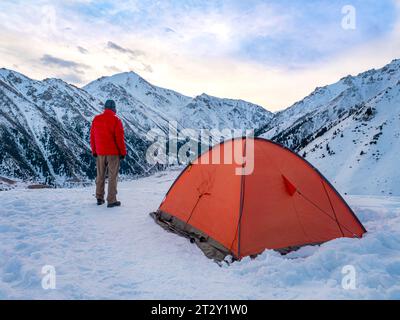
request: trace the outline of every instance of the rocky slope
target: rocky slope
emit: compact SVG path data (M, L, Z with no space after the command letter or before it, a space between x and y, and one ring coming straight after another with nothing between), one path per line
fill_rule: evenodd
M128 155L122 164L121 173L131 176L161 170L164 166L149 164L146 159L146 151L151 143L146 136L149 130L156 128L167 134L170 126L181 128L187 127L196 129L205 128L254 128L269 120L273 115L261 107L248 102L216 98L204 95L192 99L171 90L161 88L152 85L136 74L131 72L101 78L81 89L57 79L33 80L19 73L5 69L0 69L0 177L37 181L48 184L65 185L83 182L95 178L95 164L90 152L89 141L90 124L94 116L103 110L102 104L107 98L116 100L118 107L118 114L124 123Z
M133 72L129 72L101 78L82 88L90 94L103 100L110 98L117 101L119 114L133 122L139 124L137 128L138 133L146 134L150 128L156 126L165 132L168 128L168 124L175 121L178 128L205 129L256 129L271 119L274 115L260 106L240 100L222 99L203 94L193 98L182 95L174 91L154 86Z
M395 60L381 69L368 71L355 76L347 76L336 83L317 89L311 94L287 109L273 115L262 107L240 100L222 99L203 94L193 98L182 95L174 91L154 86L133 72L124 73L98 79L81 89L57 79L33 80L12 70L0 69L0 175L4 189L10 188L6 178L37 181L57 185L66 185L93 179L95 175L94 163L89 146L89 132L91 119L103 109L102 103L109 98L116 100L118 107L118 114L124 123L129 156L122 164L122 173L130 176L144 174L164 168L163 166L153 166L146 161L146 151L151 143L147 137L149 130L156 129L163 134L167 134L169 129L257 129L257 135L282 143L302 155L312 163L336 185L340 191L348 193L400 195L400 176L397 166L400 149L400 60Z
M363 194L391 194L400 195L400 176L397 166L400 149L399 131L400 123L400 94L399 90L400 82L400 60L395 60L381 69L368 71L355 76L348 76L336 83L322 88L317 88L313 93L284 111L277 113L273 120L259 130L257 134L283 144L302 155L312 163L344 192Z

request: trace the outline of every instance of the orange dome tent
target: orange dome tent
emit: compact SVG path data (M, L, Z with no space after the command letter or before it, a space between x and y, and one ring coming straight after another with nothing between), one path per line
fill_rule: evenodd
M197 244L207 257L220 261L228 255L232 255L236 259L261 253L264 249L274 249L284 253L306 245L316 245L339 237L362 237L366 230L343 199L330 183L310 164L302 158L285 147L261 138L240 138L226 141L214 147L202 155L193 163L186 167L171 187L157 212L151 214L157 223L166 229L187 237ZM246 145L249 140L252 144L253 170L249 175L237 174L247 163L238 164L233 161L211 161L217 159L226 159L226 155L232 155L237 145ZM248 151L246 147L240 147L247 162Z

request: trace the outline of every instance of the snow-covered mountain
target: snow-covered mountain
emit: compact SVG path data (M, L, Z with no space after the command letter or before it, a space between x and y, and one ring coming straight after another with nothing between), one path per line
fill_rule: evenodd
M48 79L41 81L32 80L21 74L5 69L0 69L0 175L20 178L26 180L31 179L54 183L56 178L68 180L72 178L87 177L92 178L94 174L93 168L94 162L88 151L88 145L86 141L88 136L90 120L99 110L95 106L94 99L84 91L69 85L60 80Z
M95 162L91 154L89 143L89 134L91 121L95 115L101 113L103 107L101 101L83 90L57 79L46 79L42 81L37 81L10 70L0 69L0 176L63 185L67 183L83 182L95 178ZM136 129L141 122L132 122L127 118L122 117L125 127L128 156L121 166L122 174L133 175L146 173L155 169L145 161L145 153L150 143L139 136ZM132 108L132 114L137 110Z
M261 129L258 134L283 144L303 155L331 180L337 185L342 192L361 194L391 194L400 195L400 176L397 166L400 153L400 60L395 60L381 69L368 71L355 76L347 76L336 83L322 88L317 88L313 93L284 111L277 113L274 119Z
M396 167L400 150L400 90L400 60L395 60L381 69L368 71L355 76L347 76L336 83L317 89L310 95L283 111L273 114L261 107L244 101L218 98L204 94L191 98L174 91L154 86L133 72L123 73L108 77L103 77L80 89L57 79L33 80L12 70L0 69L0 177L64 184L69 181L85 181L95 176L94 160L91 156L89 145L89 129L92 118L102 110L104 101L111 98L117 101L118 113L125 125L128 156L122 167L122 173L130 175L146 173L160 169L147 163L145 153L151 142L145 137L150 129L157 128L167 133L170 125L176 123L177 128L206 129L258 129L257 134L283 144L304 156L332 181L342 192L366 194L387 194L400 195L400 176Z
M242 100L222 99L203 94L193 98L182 95L174 91L154 86L133 72L119 74L109 77L104 77L92 82L83 88L92 95L103 100L110 98L116 100L118 107L118 112L126 119L140 124L137 128L139 133L147 133L150 128L156 126L165 131L171 122L177 122L178 128L205 129L256 129L271 120L273 114L262 107Z
M256 129L265 123L270 121L273 117L273 113L267 111L260 106L242 100L224 99L217 98L203 93L195 98L187 105L182 109L181 114L178 120L185 128L198 128L211 129L216 128L220 130L227 129L238 129L247 130Z
M400 195L400 176L399 172L400 152L400 80L396 85L388 88L367 102L351 116L339 122L322 135L310 143L301 151L306 157L310 161L331 179L344 192L351 194L367 194Z
M237 128L250 129L258 127L272 118L273 114L261 107L244 101L223 99L202 95L193 99L173 91L154 86L133 72L118 74L114 76L101 78L81 89L57 79L33 80L19 73L5 69L0 69L0 177L37 181L61 185L93 179L95 175L95 164L89 148L89 133L91 121L95 115L101 113L105 99L113 99L117 101L118 113L124 123L128 155L121 168L122 174L133 175L146 173L160 169L147 163L145 154L151 142L147 140L146 133L153 128L158 128L167 133L170 124L177 123L178 128Z
M191 98L181 95L174 91L153 86L134 72L127 72L108 77L103 77L88 84L83 89L95 97L103 101L110 99L115 100L118 108L118 115L128 120L128 122L137 133L143 136L152 128L157 127L164 131L168 130L168 122L177 118L181 109L190 102Z

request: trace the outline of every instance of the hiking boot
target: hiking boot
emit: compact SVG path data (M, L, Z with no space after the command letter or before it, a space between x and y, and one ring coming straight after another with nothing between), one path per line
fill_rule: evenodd
M101 205L105 203L105 200L101 199L97 199L97 205Z
M121 202L119 201L117 201L113 203L110 203L106 206L109 208L117 207L121 206Z

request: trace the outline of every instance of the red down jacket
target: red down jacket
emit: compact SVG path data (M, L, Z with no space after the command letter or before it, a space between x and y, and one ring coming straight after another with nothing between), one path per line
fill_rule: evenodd
M115 155L126 156L127 153L124 138L124 131L122 123L120 119L116 116L115 112L107 108L103 113L95 117L92 123L90 134L90 141L92 152L93 154L102 155Z

